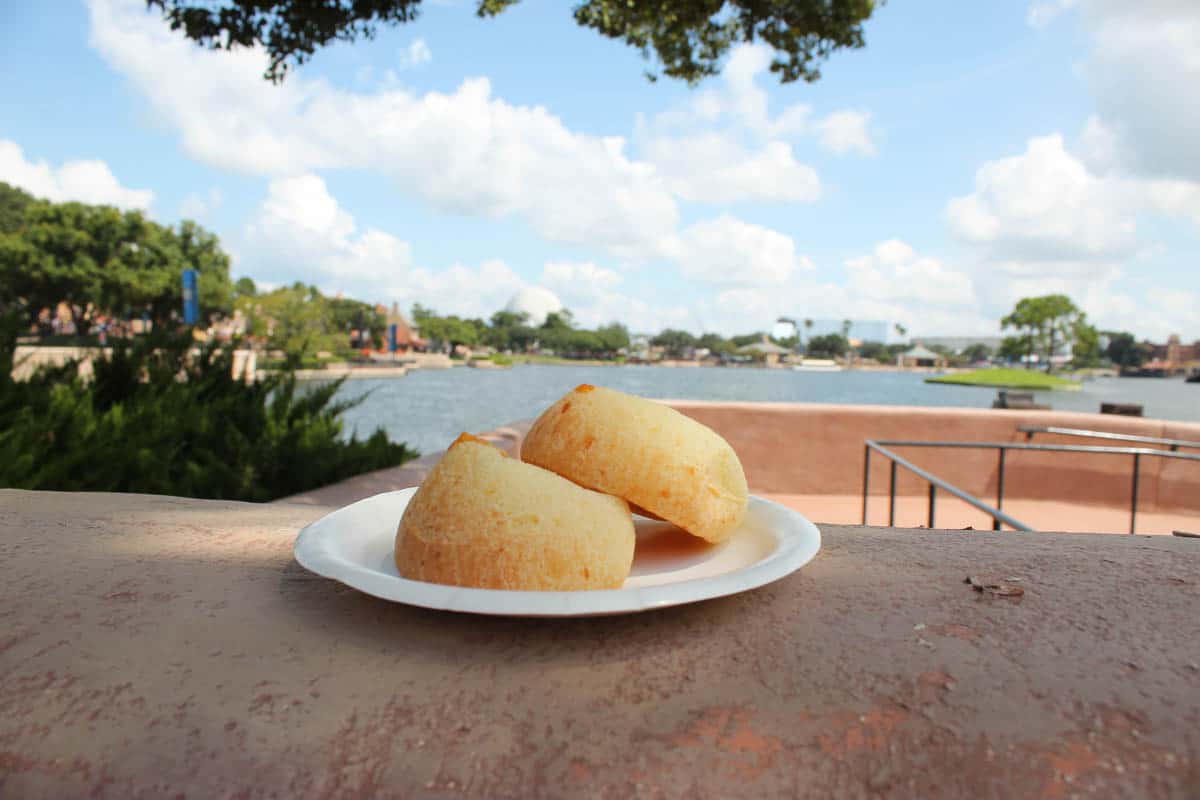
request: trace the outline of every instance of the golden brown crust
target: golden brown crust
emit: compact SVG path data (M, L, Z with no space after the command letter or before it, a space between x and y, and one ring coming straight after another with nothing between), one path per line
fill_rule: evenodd
M582 488L544 469L506 457L497 449L472 437L459 437L411 499L397 529L395 556L397 567L404 578L461 586L517 590L575 590L620 588L632 566L635 535L631 514L624 500Z
M555 403L538 418L523 441L521 459L550 470L588 488L615 495L708 541L719 542L728 538L743 519L749 494L740 462L729 444L712 430L666 406L627 394L584 384Z

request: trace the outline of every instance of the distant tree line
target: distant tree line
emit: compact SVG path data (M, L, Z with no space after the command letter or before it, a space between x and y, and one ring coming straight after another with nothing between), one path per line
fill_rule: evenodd
M503 352L525 353L535 349L566 357L585 358L611 358L630 347L629 329L619 323L613 323L592 329L577 326L569 309L550 313L540 325L532 325L527 314L504 310L494 313L487 322L478 318L462 318L456 315L442 316L421 304L412 306L412 318L422 337L437 347L472 347L487 346Z
M168 227L150 220L141 212L74 202L56 203L36 198L6 183L0 183L0 309L24 316L31 325L46 324L43 308L53 311L64 302L76 327L84 331L99 316L112 316L122 319L144 318L162 324L181 315L182 271L188 267L198 271L200 307L213 315L231 312L234 293L229 274L230 258L221 248L217 237L190 220Z
M246 334L273 349L281 350L304 363L323 350L341 358L351 357L351 348L378 348L383 346L387 323L386 316L372 304L348 298L324 296L316 287L298 282L266 292L258 292L252 280L243 277L235 285L234 307L245 319Z

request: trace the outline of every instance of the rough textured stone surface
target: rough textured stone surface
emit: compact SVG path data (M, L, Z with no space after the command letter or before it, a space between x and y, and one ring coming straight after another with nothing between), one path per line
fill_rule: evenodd
M1197 797L1200 781L1200 542L1182 538L893 530L825 526L825 548L812 564L773 585L733 597L640 615L579 620L510 620L432 612L380 601L302 571L289 555L296 531L326 511L316 507L222 503L159 497L17 492L0 491L0 797L796 797ZM1024 588L1021 597L999 597L962 582L970 574Z

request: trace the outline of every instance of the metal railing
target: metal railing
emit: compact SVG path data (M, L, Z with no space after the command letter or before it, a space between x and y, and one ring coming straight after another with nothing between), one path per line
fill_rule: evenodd
M1167 447L1170 451L1175 452L1181 448L1192 449L1200 449L1200 441L1184 440L1134 435L1092 430L1051 426L1031 426L1024 425L1018 426L1018 430L1026 434L1026 441L1031 441L1036 433L1043 433L1118 441L1160 445Z
M889 509L889 525L894 525L897 465L902 466L928 482L928 527L934 528L936 508L936 491L940 489L955 496L991 516L993 520L993 530L1001 530L1001 525L1006 524L1019 531L1032 531L1033 528L1003 512L1006 461L1008 451L1066 452L1114 455L1129 455L1133 456L1131 485L1130 534L1135 533L1142 456L1177 459L1200 462L1200 454L1189 454L1149 448L1073 445L1051 445L1007 442L947 441L884 441L866 440L864 449L863 510L863 525L867 524L870 481L870 455L873 450L890 460ZM891 447L927 447L969 449L994 449L998 451L997 498L994 508L978 498L919 467L887 448Z

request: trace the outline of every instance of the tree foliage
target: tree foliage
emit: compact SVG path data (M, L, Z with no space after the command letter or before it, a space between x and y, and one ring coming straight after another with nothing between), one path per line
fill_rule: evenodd
M696 337L688 331L667 328L662 331L650 340L650 344L664 348L668 355L675 358L683 357L689 349L699 346Z
M532 328L526 314L503 311L495 312L487 323L480 319L465 319L455 316L443 316L417 303L412 309L413 320L420 328L422 337L441 347L463 344L468 346L487 345L501 351L528 352L536 348L542 351L550 351L561 356L581 358L612 357L629 347L630 337L626 326L616 322L590 330L577 327L570 310L550 313L541 325Z
M892 359L892 352L885 343L869 340L862 343L858 349L858 353L862 358L873 359L882 363L889 363Z
M213 346L194 352L190 335L146 337L129 342L117 339L110 354L93 361L94 379L81 381L75 363L39 372L23 383L10 378L17 325L9 324L0 338L0 486L44 490L134 492L255 501L265 501L327 485L366 471L394 466L416 455L403 445L390 442L381 428L365 440L345 437L340 416L359 401L334 400L341 382L303 387L287 372L250 385L232 375L232 349Z
M198 270L201 311L208 315L229 313L233 296L229 275L230 260L214 235L188 220L173 228L150 221L140 212L74 202L58 203L33 199L24 203L20 222L13 229L0 232L0 306L21 308L32 320L43 307L53 308L61 301L83 309L86 316L97 313L140 316L144 313L157 322L169 320L181 308L182 272L186 267ZM21 197L2 184L5 213L20 204Z
M1138 342L1132 333L1124 332L1110 332L1108 335L1109 341L1104 353L1112 362L1116 366L1123 369L1135 369L1141 366L1148 358L1147 346Z
M10 233L16 233L23 227L26 208L36 200L32 195L18 188L0 181L0 235Z
M729 355L736 352L736 346L730 341L717 333L705 333L699 337L696 343L697 347L706 349L715 354L720 355Z
M849 351L850 347L849 343L845 336L835 333L810 337L807 343L806 354L814 357L833 358L840 357Z
M1036 348L1042 355L1048 372L1051 368L1051 359L1062 346L1072 347L1078 344L1085 350L1084 359L1094 358L1098 350L1098 342L1094 328L1087 323L1086 316L1067 295L1053 294L1019 300L1011 313L1001 320L1002 329L1014 328L1021 332L1021 338L1028 348L1025 355L1031 355Z
M448 345L452 348L461 345L470 347L481 343L483 332L487 326L480 320L469 320L454 316L439 317L434 311L416 303L412 308L412 319L419 329L421 337L437 345Z
M382 344L387 319L370 304L351 299L326 297L317 288L299 282L259 294L251 281L244 278L237 281L235 306L247 319L247 332L274 349L282 350L295 361L304 363L318 351L341 352L344 356L350 345L350 330L369 331L373 344Z
M636 48L665 75L693 83L719 72L722 60L735 43L763 42L775 52L770 69L784 83L797 80L814 81L820 77L818 64L839 49L864 46L862 26L878 5L874 0L630 0L580 0L572 11L577 24ZM278 83L291 67L304 63L319 49L333 42L372 38L381 26L403 24L418 18L422 0L147 0L148 7L159 10L172 29L203 46L215 49L264 47L270 61L264 77ZM476 0L476 14L481 17L497 16L518 0ZM646 76L656 79L652 66Z
M967 346L962 352L968 363L973 363L987 361L992 355L992 349L985 344L977 342Z

